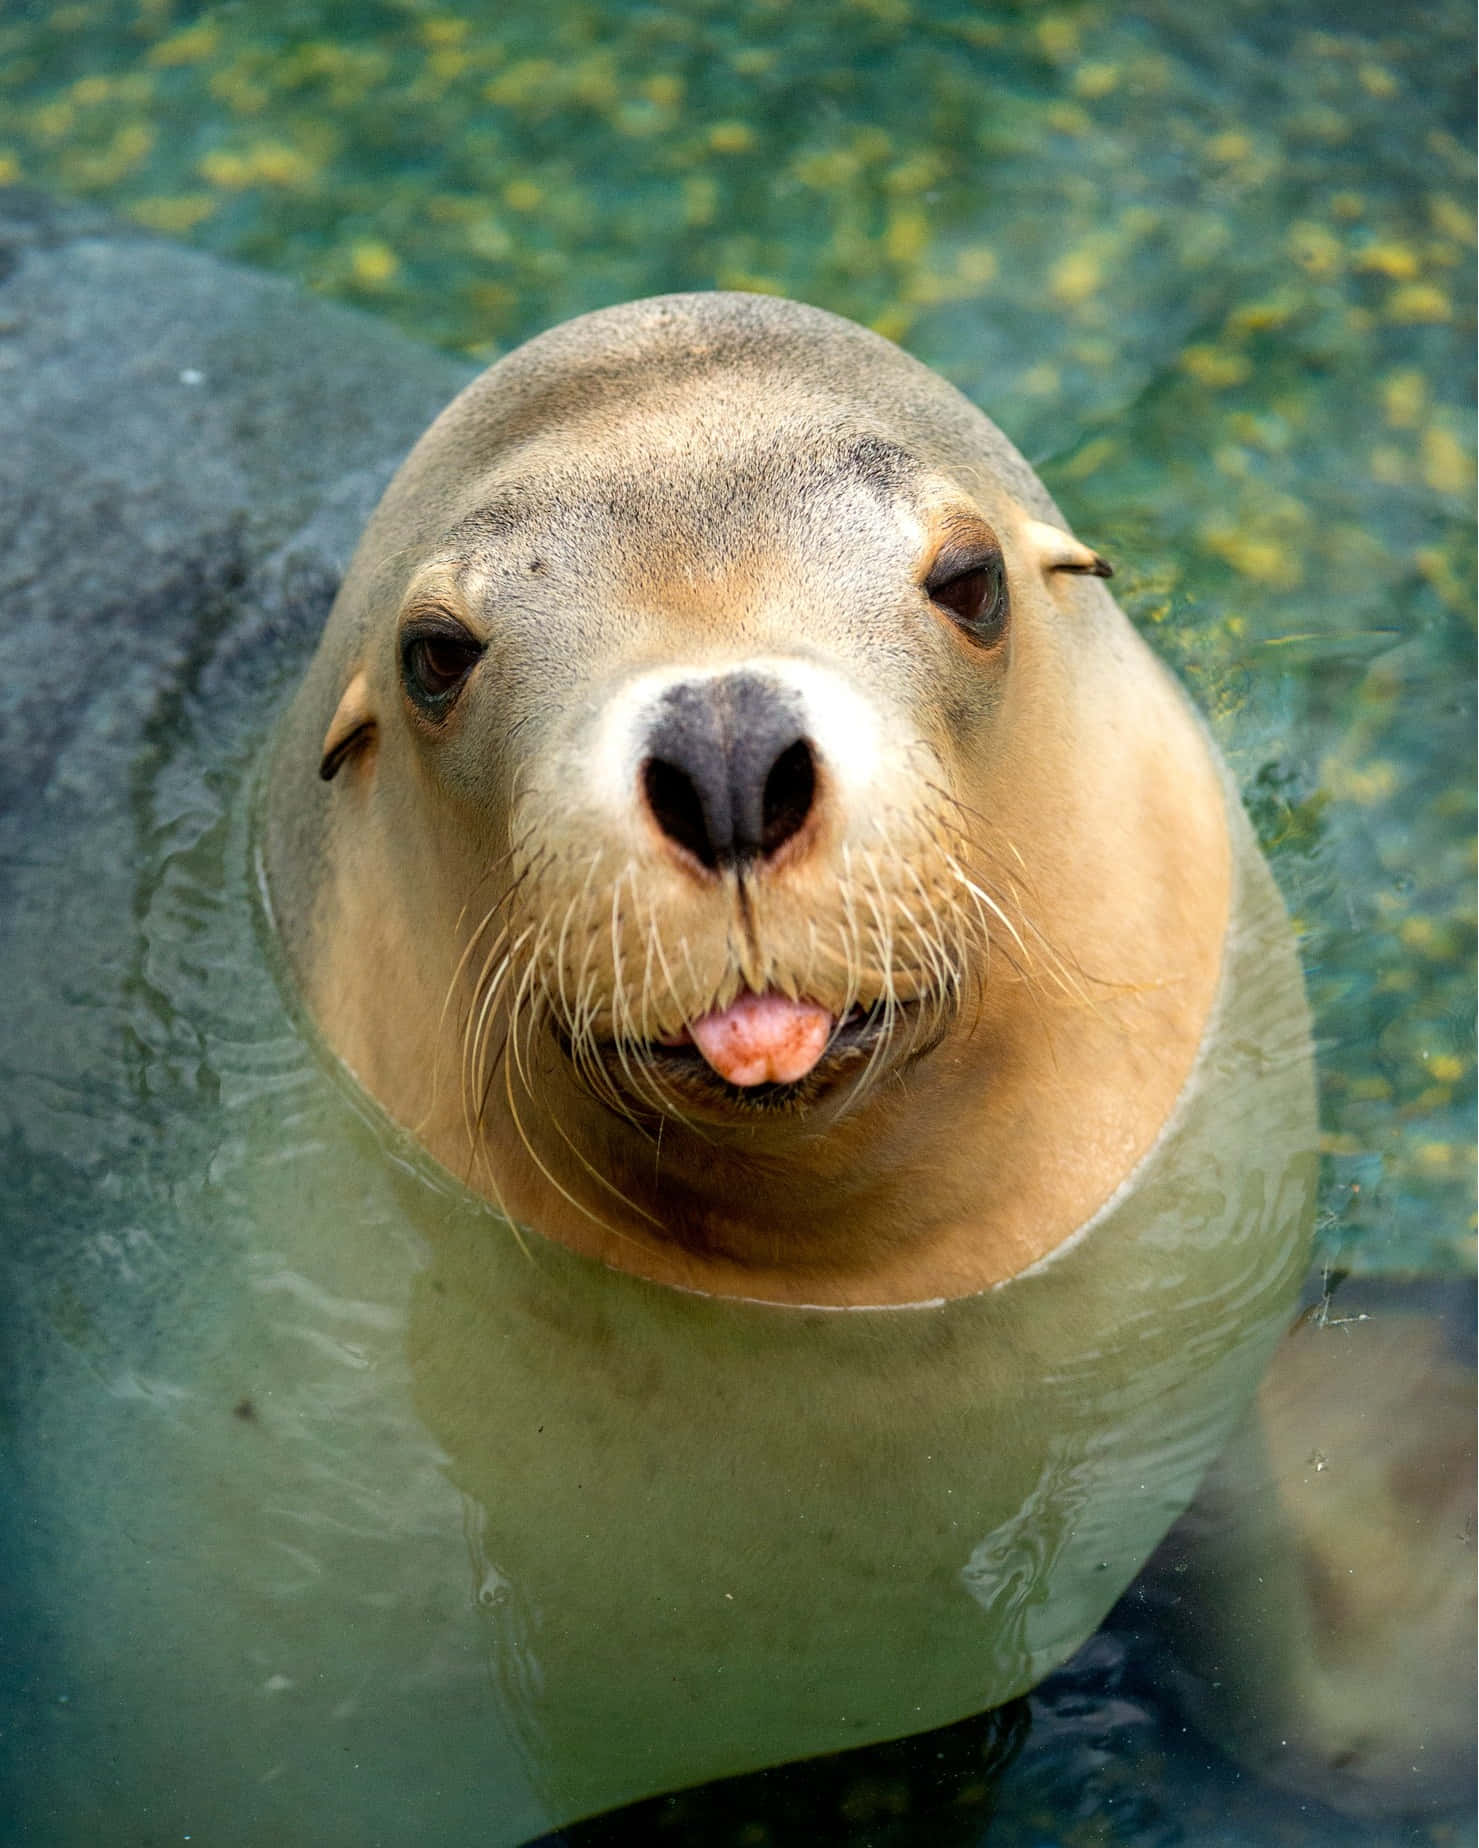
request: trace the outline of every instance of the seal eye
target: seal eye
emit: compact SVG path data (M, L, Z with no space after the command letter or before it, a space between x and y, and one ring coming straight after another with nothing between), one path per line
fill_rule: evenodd
M939 559L924 586L934 604L946 611L968 639L984 647L998 642L1007 625L1008 601L1004 564L998 552L967 563L962 570L960 559Z
M483 645L458 624L446 619L416 624L404 632L401 644L402 677L410 698L431 716L442 717L485 650Z

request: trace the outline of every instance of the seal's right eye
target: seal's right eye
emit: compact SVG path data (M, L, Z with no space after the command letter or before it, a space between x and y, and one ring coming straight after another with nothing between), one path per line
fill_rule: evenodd
M484 646L459 624L447 618L417 622L407 627L401 638L402 678L409 696L428 716L443 717L484 651Z

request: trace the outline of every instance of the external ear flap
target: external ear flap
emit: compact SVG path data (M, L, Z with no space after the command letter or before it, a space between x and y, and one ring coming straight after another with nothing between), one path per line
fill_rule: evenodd
M1026 537L1029 544L1036 552L1041 570L1046 574L1054 571L1087 574L1106 579L1114 576L1110 564L1094 552L1061 530L1042 522L1027 521Z
M370 690L366 674L361 669L350 679L323 740L319 774L324 781L331 781L348 758L372 741L376 730L376 721L372 708Z

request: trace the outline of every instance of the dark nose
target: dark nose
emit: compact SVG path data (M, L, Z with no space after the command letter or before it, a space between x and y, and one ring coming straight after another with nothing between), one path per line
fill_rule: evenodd
M642 776L643 791L650 811L665 834L711 870L771 856L803 826L816 796L816 762L797 709L780 689L754 675L735 675L676 686L665 693L651 728Z

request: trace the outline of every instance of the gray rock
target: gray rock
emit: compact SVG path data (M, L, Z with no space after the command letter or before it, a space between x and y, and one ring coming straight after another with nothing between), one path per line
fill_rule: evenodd
M473 371L351 311L318 302L289 282L236 268L29 192L0 190L0 802L7 847L40 823L66 826L78 803L114 798L119 764L98 742L141 735L159 692L211 638L275 652L293 674L318 631L361 524L406 447Z
M32 1162L54 1156L78 1172L104 1173L126 1116L96 1112L78 1077L119 1069L118 1047L142 1029L129 1007L148 948L136 926L151 843L162 827L158 763L187 711L218 730L220 763L253 749L310 652L363 523L404 451L473 371L351 311L317 302L291 283L239 269L33 193L0 189L0 930L7 978L0 986L0 1040L8 1080L0 1089L0 1138L13 1138ZM32 1108L38 1086L54 1107Z

